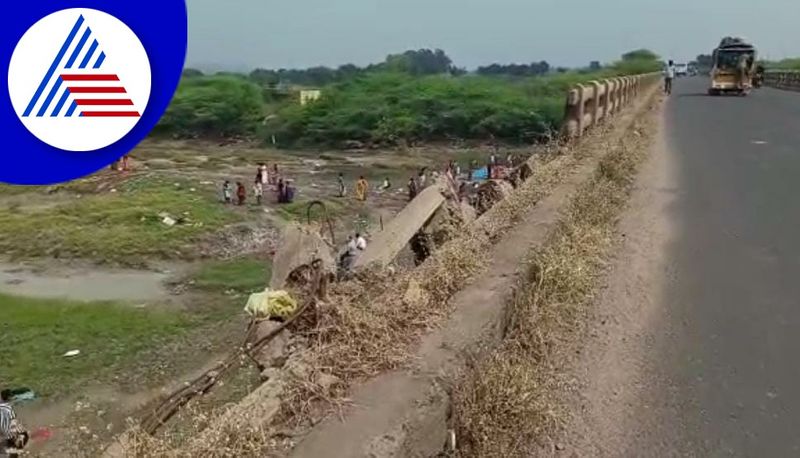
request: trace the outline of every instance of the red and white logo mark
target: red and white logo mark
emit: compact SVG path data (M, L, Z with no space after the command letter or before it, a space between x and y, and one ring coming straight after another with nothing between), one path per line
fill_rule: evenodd
M22 123L39 139L55 147L70 151L89 151L106 147L124 137L137 123L149 100L151 80L149 61L144 47L131 29L114 17L98 10L81 8L63 10L47 16L32 26L18 42L9 66L8 86L13 105Z

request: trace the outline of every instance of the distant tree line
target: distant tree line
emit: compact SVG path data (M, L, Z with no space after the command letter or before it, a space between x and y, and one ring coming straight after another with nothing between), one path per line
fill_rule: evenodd
M362 67L352 64L347 64L334 68L322 66L317 66L305 69L270 69L258 68L249 73L248 78L256 84L267 87L273 87L283 84L289 84L303 86L323 86L352 79L353 77L376 71L389 71L405 73L414 76L419 76L449 73L455 75L465 74L466 70L455 67L450 57L441 49L421 49L406 51L402 53L388 55L383 62ZM191 68L186 68L182 75L187 78L204 76L202 71ZM220 72L215 75L230 75L226 72Z
M565 92L576 83L605 77L638 74L659 71L662 65L658 56L649 50L641 49L625 53L619 61L605 65L596 60L584 69L553 68L545 61L522 64L493 64L480 67L474 76L460 78L466 71L453 65L452 59L443 50L419 49L388 55L383 62L364 67L348 64L333 68L321 66L304 69L257 69L247 74L224 72L208 75L188 67L173 100L154 133L175 137L202 137L211 138L264 136L282 146L343 145L353 141L368 145L400 144L457 139L478 139L492 137L510 142L531 142L545 137L558 128L563 115ZM303 106L291 86L325 87L319 101Z
M478 68L476 72L481 75L491 76L498 75L525 76L539 76L548 74L551 71L551 67L549 63L544 61L527 64L512 64L504 65L495 63L487 66L482 66Z
M800 70L800 58L786 58L779 61L765 61L763 62L766 68L770 69L779 70Z

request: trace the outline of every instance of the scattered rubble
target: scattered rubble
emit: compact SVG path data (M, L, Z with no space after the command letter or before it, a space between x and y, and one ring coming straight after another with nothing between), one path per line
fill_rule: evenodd
M509 182L502 180L488 180L479 186L477 193L477 214L481 215L490 209L498 202L504 199L513 192L513 187Z

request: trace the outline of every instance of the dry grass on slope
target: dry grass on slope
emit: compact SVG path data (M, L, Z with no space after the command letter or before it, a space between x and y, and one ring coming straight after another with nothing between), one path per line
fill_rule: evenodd
M655 128L655 111L651 111L637 121L627 135L603 146L607 150L593 178L578 190L559 224L543 246L534 250L530 257L528 271L509 306L509 316L503 345L475 363L454 391L454 423L460 456L499 457L530 457L535 444L546 445L547 440L563 423L570 413L555 395L564 390L565 381L559 377L558 356L578 340L584 328L586 311L615 242L615 223L626 202L639 164L648 150Z
M434 253L430 259L414 270L393 275L373 276L369 282L355 281L334 286L329 300L321 314L322 320L309 335L311 347L307 353L309 365L339 378L346 386L409 363L414 346L422 335L439 325L450 313L449 298L465 286L470 279L484 268L485 254L501 235L516 223L521 210L535 204L569 173L577 162L576 156L569 155L548 155L537 164L533 176L505 200L499 203L482 218ZM307 426L315 422L321 412L315 412L308 401L311 396L321 399L307 380L297 380L290 392L295 393L284 404L282 421L291 426Z

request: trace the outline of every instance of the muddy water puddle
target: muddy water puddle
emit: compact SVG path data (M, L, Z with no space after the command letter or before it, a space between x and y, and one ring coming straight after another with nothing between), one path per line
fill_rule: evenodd
M157 300L167 297L170 293L164 282L173 274L167 270L158 271L83 267L54 267L20 264L0 263L0 293L41 298L55 298L82 301L105 301L144 302Z

